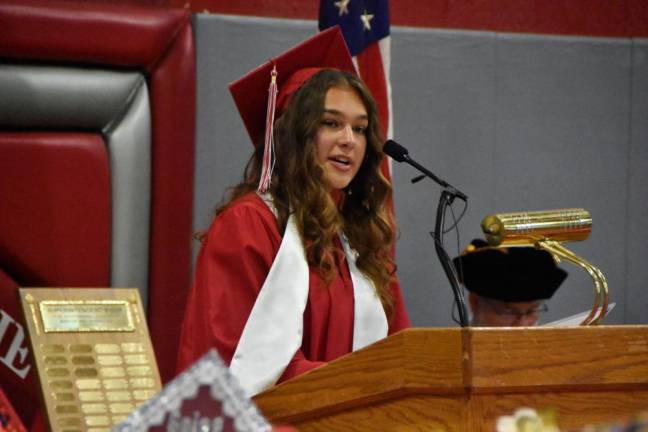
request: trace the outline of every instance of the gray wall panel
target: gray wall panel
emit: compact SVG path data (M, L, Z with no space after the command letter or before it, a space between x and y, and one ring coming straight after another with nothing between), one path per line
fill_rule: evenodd
M462 246L479 234L479 225L482 215L473 209L486 207L492 199L492 191L474 193L484 184L491 184L494 180L493 164L494 120L492 108L494 97L494 46L492 33L467 33L427 30L394 29L392 43L392 80L394 100L394 127L396 140L409 149L412 157L461 190L469 196L469 211L461 222ZM409 180L419 173L408 165L393 163L393 174L396 212L400 230L397 252L399 275L411 316L418 325L449 325L453 298L435 252L432 239L428 232L433 230L440 189L436 184L426 181L412 185ZM458 249L454 233L445 238L447 247L455 255ZM454 208L460 212L462 205L459 201ZM475 159L481 162L476 166Z
M143 304L148 305L149 230L150 231L151 182L151 118L148 89L144 78L140 76L140 85L122 118L111 125L106 132L111 170L112 201L111 286L138 288Z
M55 66L35 64L9 64L0 62L0 126L12 128L31 127L62 129L73 128L94 130L106 128L110 123L118 120L123 111L127 109L142 80L141 75L135 72L76 67Z
M627 221L624 225L627 229L627 251L628 263L627 267L626 322L635 323L648 323L648 267L647 263L648 253L648 39L634 41L633 48L632 95L631 142L629 164L629 193Z
M645 191L648 184L647 113L646 43L635 43L633 58L631 40L619 39L557 37L403 28L392 28L392 76L395 139L410 149L410 155L470 196L470 207L460 226L460 249L480 233L479 224L483 216L495 212L583 206L593 213L594 230L588 242L567 245L602 269L610 281L612 299L619 304L607 322L648 323L648 297L643 290L648 274L642 261L648 242L648 226L642 218L628 215L646 215ZM214 204L221 198L224 188L237 182L252 149L227 89L227 83L317 31L315 21L273 20L198 14L196 18L198 65L198 124L195 229L206 229ZM430 239L440 188L428 181L413 185L408 181L417 174L408 165L394 163L395 202L400 231L397 255L400 278L414 325L425 326L453 325L450 315L452 297ZM570 278L550 303L549 320L587 309L592 300L592 285L585 273L566 263ZM454 232L446 236L446 247L452 255L459 251Z
M618 222L625 217L628 144L630 45L628 40L507 35L499 35L497 40L498 66L496 164L497 175L494 187L497 192L493 204L493 211L511 211L573 207L584 207L592 213L593 231L587 242L566 246L601 268L609 281L613 301L624 304L625 238L618 236ZM592 281L584 272L566 263L563 267L570 272L570 276L550 303L551 313L555 317L576 313L588 307ZM616 318L624 319L617 309L609 318Z

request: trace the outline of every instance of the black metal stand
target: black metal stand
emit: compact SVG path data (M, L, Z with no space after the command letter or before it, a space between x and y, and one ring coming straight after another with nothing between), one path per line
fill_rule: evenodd
M435 249L445 273L451 285L456 305L458 309L461 327L466 327L469 325L467 315L465 300L451 260L444 248L442 238L444 223L444 217L446 210L452 203L457 196L455 189L449 188L445 188L441 194L437 210L434 235L433 236L435 245Z

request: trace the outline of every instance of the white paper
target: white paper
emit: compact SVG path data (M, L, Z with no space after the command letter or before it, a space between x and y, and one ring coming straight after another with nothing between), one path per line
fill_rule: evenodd
M589 314L592 310L587 310L587 311L570 316L554 321L542 325L544 326L553 327L563 327L578 326ZM607 316L614 307L615 307L616 303L609 303L605 316ZM595 316L598 316L601 310L600 306Z

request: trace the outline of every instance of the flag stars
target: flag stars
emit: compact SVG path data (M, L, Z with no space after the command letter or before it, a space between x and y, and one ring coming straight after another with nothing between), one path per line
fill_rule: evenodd
M366 9L363 14L360 17L361 20L363 24L364 30L369 31L371 31L371 21L374 17L374 15L368 13Z
M350 1L351 0L339 0L334 3L334 5L338 8L339 12L339 16L341 16L349 13L348 9L348 5Z

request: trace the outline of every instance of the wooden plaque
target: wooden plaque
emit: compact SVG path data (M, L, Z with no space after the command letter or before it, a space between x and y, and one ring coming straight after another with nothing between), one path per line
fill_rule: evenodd
M19 288L19 295L48 422L51 430L71 432L91 432L108 431L123 420L140 405L160 391L161 382L139 295L137 289L103 288Z

